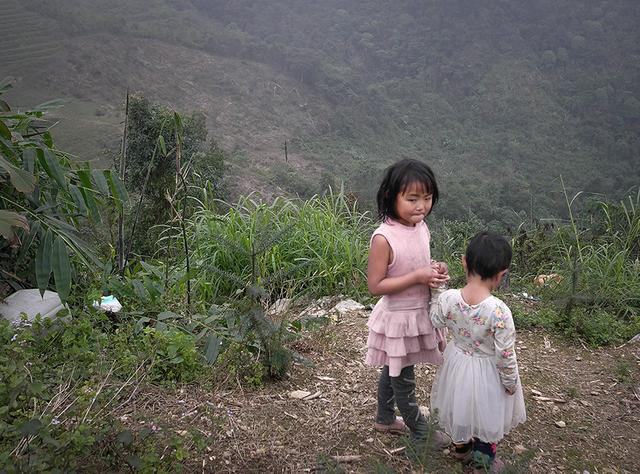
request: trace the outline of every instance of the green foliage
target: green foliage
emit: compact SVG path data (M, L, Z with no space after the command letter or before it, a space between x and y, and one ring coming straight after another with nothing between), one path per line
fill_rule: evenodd
M129 116L127 142L127 166L126 183L138 193L142 189L147 173L149 162L153 159L151 166L151 176L147 190L149 198L152 202L164 200L165 193L175 186L176 172L175 152L176 146L176 125L173 111L160 105L151 103L146 97L134 94L129 96ZM194 113L182 120L182 130L184 138L183 156L189 159L195 154L201 151L201 147L206 140L207 133L203 115Z
M238 380L250 387L259 388L263 386L267 378L267 372L264 366L258 358L249 348L246 344L239 342L232 342L220 357L217 366L221 373L228 374L228 376L234 380Z
M553 265L559 259L557 243L555 236L557 230L555 226L551 224L543 224L537 223L532 226L523 224L518 229L512 241L513 251L513 258L512 265L513 273L517 274L521 280L530 286L536 276L540 274L547 274L554 273Z
M141 343L145 353L149 355L152 367L150 374L152 380L163 381L190 382L196 379L203 367L203 360L196 348L194 337L181 331L170 329L162 331L149 327L144 330L144 336Z
M108 267L99 289L92 291L89 299L96 300L104 293L115 294L125 309L113 317L112 324L118 326L134 324L136 329L135 335L128 332L118 333L115 337L125 349L122 354L129 352L129 369L141 357L151 360L154 366L153 375L157 380L190 381L200 374L204 364L214 364L221 349L221 336L226 329L225 314L215 306L205 311L205 301L199 301L190 308L185 306L184 298L188 276L181 264L167 264L157 261L140 261L127 267L123 276L111 275ZM132 354L130 348L136 348Z
M91 470L108 469L119 472L129 467L145 472L175 472L193 449L204 449L195 432L184 438L175 436L160 440L154 432L145 428L134 431L124 428L119 418L124 403L128 403L135 395L144 379L165 384L203 379L203 359L196 349L193 336L171 329L164 331L149 327L140 333L133 322L122 323L114 330L112 321L102 313L88 313L75 308L73 321L35 319L32 326L17 330L4 320L0 320L0 409L0 470L7 472L29 472Z
M194 164L193 163L194 175L192 180L194 185L203 188L207 188L207 199L224 199L228 193L224 180L225 164L227 157L226 152L219 146L217 142L210 140L208 146L204 152L196 153L193 158Z
M157 251L156 243L160 228L154 226L167 223L175 217L177 206L177 194L183 184L180 180L192 181L208 189L209 199L223 197L224 151L213 141L207 142L207 133L204 114L194 113L183 117L163 106L149 102L148 98L138 95L130 95L129 103L126 181L132 192L141 197L133 216L137 229L146 229L132 236L135 241L129 246L135 253L151 255Z
M559 274L563 279L558 283L553 282L544 286L541 291L544 300L555 302L555 315L546 313L545 320L554 324L569 335L581 337L596 345L621 342L640 332L640 268L638 264L638 243L640 239L640 192L617 204L606 201L588 201L581 211L578 206L578 194L572 200L567 199L569 219L566 225L534 232L525 237L523 233L516 239L519 250L531 249L530 253L515 257L522 270L526 267L526 256L531 256L528 271Z
M366 214L360 214L341 193L315 197L305 202L277 200L271 205L245 200L243 207L233 208L222 217L205 208L197 212L190 227L197 261L197 293L206 300L222 302L250 289L252 272L256 272L258 284L265 292L266 302L294 293L306 292L312 296L341 293L360 298L367 297L365 270L369 236L374 224ZM640 294L637 268L638 238L638 197L633 197L618 205L603 201L586 208L583 217L565 225L521 225L513 238L514 257L511 272L511 283L516 291L520 288L530 293L542 292L543 301L556 303L536 311L528 307L513 309L519 325L531 326L542 325L572 336L577 335L594 344L604 344L623 340L639 332L637 295ZM469 238L486 225L475 215L464 221L436 220L432 227L434 245L433 256L449 263L453 287L465 284L460 261ZM266 225L277 238L261 253L256 251L254 261L249 257L254 240ZM551 283L539 290L532 287L535 274L559 273L563 278L560 284ZM578 243L583 260L576 260ZM571 287L575 274L576 288Z
M257 275L257 283L267 288L271 300L293 293L306 292L313 296L340 294L362 297L367 296L366 273L368 242L374 224L368 214L359 212L354 204L342 193L330 193L323 196L316 196L306 201L278 199L269 204L246 198L224 215L220 215L210 208L203 208L195 214L190 229L199 273L195 280L203 300L219 300L234 296L237 290L249 286L253 274ZM260 232L268 228L272 241L261 242L257 237ZM250 256L255 250L255 258L253 262ZM235 278L227 278L229 273Z
M577 216L570 214L570 233L559 233L564 279L555 289L557 294L566 295L563 312L568 324L573 327L573 310L576 305L586 306L586 317L577 320L575 326L579 332L592 333L589 329L592 321L599 321L598 313L605 312L633 331L638 328L640 315L640 268L638 264L638 242L640 238L640 192L634 197L629 197L628 201L615 205L608 203L600 203L599 212L592 214L591 218L604 223L603 231L597 235L591 234L583 222L579 221ZM615 330L616 324L608 331L612 342L619 340L621 335Z
M618 381L624 383L630 383L633 379L633 363L626 360L622 360L617 363L616 368L616 377Z
M259 266L258 260L264 260L264 254L271 250L277 244L281 237L288 229L275 232L272 222L259 216L246 243L248 248L244 249L231 240L227 244L234 250L239 251L239 257L247 261L250 271L248 280L245 286L237 289L236 294L243 295L232 303L232 323L235 327L234 336L250 345L255 344L262 355L261 360L269 375L275 378L284 378L292 359L291 351L284 346L287 329L287 323L286 318L282 317L273 318L265 312L264 304L268 297L268 289L264 286L268 284L273 285L287 277L284 272L270 274ZM242 283L241 276L230 273L223 269L211 267L235 284Z
M264 365L265 374L277 378L283 377L295 355L284 344L291 337L287 317L267 314L266 310L276 299L306 293L313 295L344 293L366 294L366 280L364 271L371 223L366 214L360 214L342 193L330 193L322 197L315 197L306 202L280 199L269 205L247 199L221 216L209 207L219 204L204 197L200 202L201 208L187 223L192 255L192 275L184 273L178 280L168 276L182 266L182 259L163 271L155 270L146 263L134 273L125 273L129 283L120 279L110 286L125 298L137 298L142 301L149 285L145 281L154 279L149 270L158 278L164 274L164 305L171 304L179 285L189 280L194 281L195 313L173 319L170 324L196 336L197 341L204 341L204 352L211 363L221 350L223 361L229 360L224 351L239 342ZM172 248L180 242L180 228L166 227L162 237L164 245ZM169 324L151 312L141 308L138 313L145 312L138 322L142 324ZM260 371L251 370L245 379L257 384L261 383ZM202 314L204 301L214 303ZM172 279L176 285L167 284Z
M99 265L98 253L81 236L80 227L101 222L100 205L121 205L128 197L116 175L107 170L92 170L88 163L80 167L71 161L68 155L55 148L51 134L42 120L48 110L55 107L56 103L43 104L25 112L14 112L4 100L0 115L0 233L5 238L0 241L0 271L16 289L28 283L37 285L41 292L48 288L51 274L57 291L64 302L70 296L72 276L72 262L76 262L88 269ZM0 94L10 86L5 82L0 87ZM100 185L103 181L111 183L111 190ZM35 262L35 276L31 270Z
M98 420L93 423L87 416L95 405L94 395L103 402L107 392L97 393L102 373L99 351L105 337L93 330L91 321L81 316L72 325L59 321L35 321L32 327L16 331L5 320L0 320L0 377L4 382L0 386L0 466L18 471L29 470L41 471L54 468L71 469L82 466L81 457L89 452L99 440L108 434L112 428Z
M481 220L470 212L466 220L453 221L444 219L435 221L435 224L431 230L433 247L432 258L446 262L449 268L449 273L451 277L449 284L450 287L462 287L465 283L465 276L461 261L462 257L466 250L467 242L477 233L485 228Z

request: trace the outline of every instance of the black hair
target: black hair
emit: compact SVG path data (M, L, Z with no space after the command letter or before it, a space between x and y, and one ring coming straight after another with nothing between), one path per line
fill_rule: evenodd
M422 162L410 159L406 159L395 163L387 168L377 194L377 200L378 214L381 220L388 218L398 219L395 209L395 204L397 195L402 192L412 183L416 182L424 185L426 192L432 195L432 210L438 200L438 189L434 173L429 166Z
M488 279L493 277L503 270L508 269L512 258L512 248L508 241L503 237L497 234L487 231L483 231L474 236L469 242L466 251L465 256L468 273L480 276L482 280Z

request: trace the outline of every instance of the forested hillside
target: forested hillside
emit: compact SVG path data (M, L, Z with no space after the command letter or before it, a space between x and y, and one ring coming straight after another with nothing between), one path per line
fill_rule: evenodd
M206 109L210 133L233 151L231 189L313 193L342 180L365 201L370 200L380 168L401 157L419 157L432 164L441 180L445 198L439 213L458 218L471 210L485 220L515 225L530 211L536 219L561 214L565 208L559 176L563 176L571 194L580 190L619 198L640 181L640 78L639 5L632 1L596 1L476 2L465 0L437 1L293 1L263 2L255 0L131 1L108 0L104 2L30 0L23 5L32 13L56 22L65 35L64 54L46 85L52 95L80 93L87 102L107 105L101 121L117 124L119 100L128 85L186 110ZM2 71L18 75L25 71L23 63L3 62ZM284 163L283 141L289 141L290 163ZM241 178L249 179L249 185L239 186ZM79 129L88 134L86 121Z

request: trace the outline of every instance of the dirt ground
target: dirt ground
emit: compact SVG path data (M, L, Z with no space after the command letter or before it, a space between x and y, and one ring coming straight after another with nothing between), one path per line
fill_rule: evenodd
M196 460L192 457L185 462L186 472L469 472L453 459L447 451L430 453L426 467L410 461L403 450L403 440L395 436L378 434L371 429L376 407L375 393L377 370L364 366L367 311L351 313L328 325L304 333L292 348L313 362L313 367L295 363L285 381L266 384L264 388L248 390L239 385L235 388L206 393L199 389L184 388L174 391L160 390L147 399L144 408L130 414L137 419L156 420L180 435L194 429L206 439L206 447ZM510 472L557 473L640 473L638 450L640 443L640 343L592 350L579 342L573 344L540 330L518 330L517 350L528 415L528 421L511 432L498 448L498 455L506 460L526 465L525 458L529 456L528 466ZM420 403L427 406L435 368L424 365L416 367ZM290 393L297 390L311 392L306 400L290 398Z

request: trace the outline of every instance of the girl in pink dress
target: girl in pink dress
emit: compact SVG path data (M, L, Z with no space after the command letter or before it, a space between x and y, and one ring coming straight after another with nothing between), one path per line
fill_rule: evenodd
M368 321L369 331L365 364L372 366L382 366L377 389L378 408L374 427L377 431L403 434L409 428L413 440L419 441L428 437L428 424L416 401L414 365L420 363L441 364L445 342L445 336L433 328L429 315L430 286L441 286L448 280L447 264L432 261L430 255L430 233L424 220L438 200L438 190L433 171L425 164L415 160L402 160L387 169L377 195L378 213L383 223L374 231L371 239L368 266L368 289L374 295L384 295L375 307ZM403 419L395 417L396 404ZM442 444L444 440L435 438L436 444Z

